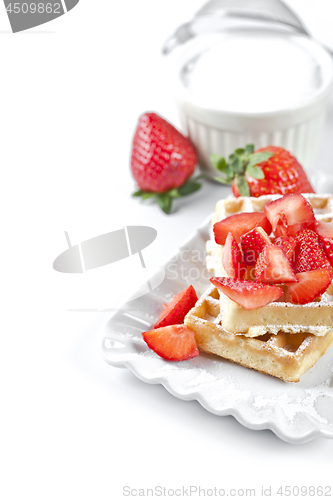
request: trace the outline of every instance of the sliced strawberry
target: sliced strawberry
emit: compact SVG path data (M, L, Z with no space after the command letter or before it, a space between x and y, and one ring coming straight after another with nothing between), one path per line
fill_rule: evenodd
M281 214L279 219L277 223L274 231L274 235L277 237L287 237L288 235L288 225L286 217L284 214Z
M293 258L294 251L296 246L296 240L295 238L286 236L287 237L278 237L274 242L275 245L280 246L280 247L285 253L289 260L292 260Z
M225 244L223 251L222 261L223 267L226 272L227 276L234 278L241 278L245 271L245 267L243 263L243 257L239 246L236 241L231 232L229 232Z
M296 282L297 278L285 253L282 248L276 245L267 245L260 254L256 264L255 270L256 278L259 281L265 283L278 284L288 282Z
M152 350L161 357L168 360L177 361L187 360L195 357L199 355L199 353L195 339L194 331L185 325L172 325L145 332L142 334L145 341Z
M318 221L316 227L315 231L321 236L324 238L326 238L333 239L333 221L331 222Z
M323 238L322 236L318 236L318 239L320 246L324 252L327 258L331 265L332 267L333 265L333 239L329 238Z
M316 220L315 222L308 222L296 224L289 226L288 225L287 234L293 237L296 237L298 232L299 232L306 229L310 229L314 231L315 231L317 224Z
M309 222L305 223L301 223L288 226L287 220L284 214L282 214L274 232L276 237L281 237L285 238L290 237L296 237L297 233L305 229L310 229L315 231L316 227L316 222L309 223Z
M215 286L232 300L247 310L263 307L276 300L283 295L283 290L276 286L244 280L232 278L219 278L210 278L211 283Z
M296 235L299 230L304 229L316 223L316 221L312 206L301 194L288 194L274 201L270 202L265 205L265 213L271 224L274 234L278 228L277 236L284 236L288 234L292 236Z
M231 232L238 243L240 242L240 237L244 234L256 227L262 227L268 235L271 233L271 226L265 214L260 212L254 212L248 213L244 212L239 214L232 215L214 224L213 231L214 229L215 241L219 244L224 245L229 232Z
M153 328L167 327L165 326L179 324L183 323L186 315L195 304L198 299L196 292L192 285L191 285L175 296L171 303L167 305L156 322Z
M245 280L255 281L256 280L255 273L255 265L251 266L247 266L245 272L245 273L242 278Z
M280 237L284 238L291 237L295 238L297 235L297 233L305 229L310 229L314 231L315 231L316 227L315 223L308 224L310 223L295 224L295 225L288 226L286 222L286 218L282 215L282 217L278 223L274 232L275 237Z
M246 265L251 265L255 264L259 255L265 246L271 244L271 241L266 233L260 226L250 231L244 235L240 239L241 245L244 261Z
M296 273L300 273L316 269L331 268L330 263L327 258L319 243L318 236L315 232L309 229L301 231L297 236L296 241L294 267Z
M296 304L303 304L310 303L324 293L330 285L332 280L333 274L331 269L316 269L318 270L307 271L296 274L299 283L294 283L286 285L285 300Z

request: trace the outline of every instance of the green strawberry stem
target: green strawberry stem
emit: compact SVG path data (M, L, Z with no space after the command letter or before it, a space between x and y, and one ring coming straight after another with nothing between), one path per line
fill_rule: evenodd
M220 172L223 173L223 177L214 177L214 179L223 184L230 184L235 183L239 191L242 196L250 196L250 189L247 177L258 179L263 179L265 176L263 170L257 165L273 156L274 153L267 151L257 153L253 153L255 149L253 144L249 144L242 148L237 149L229 157L229 163L222 155L211 155L210 159L215 168Z
M135 197L140 197L143 201L150 198L154 198L164 213L169 214L171 213L173 199L182 197L187 196L197 191L201 188L202 184L198 181L206 176L203 175L199 175L191 179L190 179L181 186L162 193L157 193L149 191L138 190L131 195Z

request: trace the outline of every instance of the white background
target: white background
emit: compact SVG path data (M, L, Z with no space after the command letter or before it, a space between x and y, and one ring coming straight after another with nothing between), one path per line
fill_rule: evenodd
M203 2L196 0L131 0L123 1L81 0L78 6L62 18L29 32L12 35L4 9L0 9L1 78L0 82L1 246L1 298L0 399L0 452L2 457L0 495L4 499L122 499L122 487L147 488L159 485L171 488L194 485L210 488L256 488L260 498L261 486L300 485L332 485L333 441L321 439L301 446L285 444L269 431L256 432L246 429L231 417L217 417L208 413L196 402L184 402L173 397L161 386L146 385L128 371L109 367L101 358L99 328L110 314L65 311L70 308L119 306L142 280L138 256L81 276L56 273L52 267L53 259L66 248L64 229L69 232L72 244L129 224L151 225L158 230L158 239L143 253L150 270L160 265L214 209L215 202L228 192L225 188L207 183L201 191L179 203L174 214L168 217L150 203L144 205L129 196L134 187L129 170L130 143L138 116L146 110L155 110L178 125L176 110L168 81L168 67L160 52L161 45L179 24L189 18ZM333 47L332 21L333 7L331 0L294 0L288 2L296 8L314 34ZM317 165L327 170L332 169L333 145L329 136L333 126L333 108L331 104Z

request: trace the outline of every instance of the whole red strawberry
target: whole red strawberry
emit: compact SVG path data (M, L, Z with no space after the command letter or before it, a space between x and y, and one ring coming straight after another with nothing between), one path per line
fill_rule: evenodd
M131 168L133 176L140 189L133 196L140 196L144 199L156 197L161 209L170 214L172 199L187 195L197 190L202 186L195 180L186 182L195 170L197 159L195 150L190 141L179 132L172 125L155 113L145 113L140 118L134 135L131 156Z
M216 180L223 183L232 184L232 189L234 196L248 196L257 197L268 194L313 193L314 191L302 167L294 156L284 149L280 147L270 146L254 151L254 145L248 145L243 149L237 149L234 153L229 156L229 164L222 156L212 155L210 160L218 170L224 173L224 177L217 177Z

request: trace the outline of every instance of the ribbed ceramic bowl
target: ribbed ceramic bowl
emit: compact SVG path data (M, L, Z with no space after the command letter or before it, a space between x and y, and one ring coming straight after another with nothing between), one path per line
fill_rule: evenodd
M318 147L323 125L328 101L333 87L333 59L326 50L313 40L304 36L274 30L248 28L238 29L233 28L220 35L219 39L212 42L203 41L206 47L197 42L186 50L178 62L177 73L176 96L183 129L197 148L201 169L212 176L216 176L216 171L209 160L210 154L222 154L227 157L234 150L252 142L256 148L272 145L281 146L292 152L306 169L310 169L312 160ZM249 45L255 41L263 55L267 49L267 57L261 57L253 52L253 58L247 68L254 66L252 71L242 74L242 61L239 61L239 71L230 70L223 59L223 50L231 47L228 40L232 40L237 50L249 51ZM210 61L201 65L204 72L200 77L199 89L192 81L194 67L198 78L197 63L210 56ZM255 99L246 102L244 109L237 101L237 96L243 99L247 91L250 82ZM221 99L214 100L214 93L218 96L216 77L221 79L221 93L224 87L228 89ZM288 46L293 54L287 62ZM269 57L270 49L274 60L274 65ZM280 87L277 83L278 76L283 83ZM237 36L243 45L237 46ZM219 52L216 47L220 50L221 62L218 57ZM283 50L279 55L279 44ZM217 55L212 57L212 49ZM259 90L256 95L256 82ZM260 95L264 88L265 95ZM269 68L265 74L265 66Z

